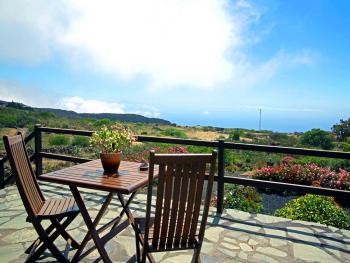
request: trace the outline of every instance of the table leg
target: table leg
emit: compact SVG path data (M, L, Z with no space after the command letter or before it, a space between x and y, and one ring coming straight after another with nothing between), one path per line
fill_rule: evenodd
M95 226L91 219L83 200L76 186L70 186L70 189L80 210L80 212L88 229L88 231L87 235L91 235L96 247L100 254L102 260L106 263L110 263L112 262L109 258L100 237L99 236ZM114 196L111 196L111 200L112 198Z
M119 201L122 202L119 200L123 200L123 203L121 203L122 207L123 208L120 214L119 215L119 220L115 222L115 223L112 228L113 229L118 225L121 219L126 211L124 207L124 206L128 207L132 201L134 197L136 194L136 192L133 192L130 197L126 203L126 205L123 197L120 193L121 197L120 199L119 196L118 197Z
M125 212L128 218L129 222L132 226L135 231L135 223L134 218L129 208L129 205L132 199L135 192L134 192L132 196L131 196L127 202L125 202L124 196L121 194L117 194L119 200L123 208L122 213Z
M98 225L103 216L112 200L114 196L114 193L109 193L106 198L99 211L96 217L93 222L94 227L96 228ZM91 238L90 232L88 232L85 236L80 246L76 252L72 260L72 262L78 262L81 255L86 245Z

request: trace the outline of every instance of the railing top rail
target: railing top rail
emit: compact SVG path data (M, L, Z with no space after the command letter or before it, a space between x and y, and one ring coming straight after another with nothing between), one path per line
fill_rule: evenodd
M310 149L291 147L275 146L266 145L250 144L231 142L225 142L221 145L226 149L248 150L273 153L280 153L298 155L302 155L320 157L335 158L346 159L350 159L350 152L330 151L326 150ZM221 146L219 141L200 140L176 138L164 137L147 136L139 135L135 138L141 142L155 142L162 143L179 144L199 146L210 147L217 147ZM76 135L91 136L94 131L67 129L44 127L38 127L39 131L51 133L67 134Z
M86 136L91 136L94 131L83 130L67 129L59 128L43 127L41 126L36 129L40 130L38 131L50 133L65 134L77 135Z
M25 143L27 143L33 139L35 135L35 132L33 131L29 133L24 139Z
M166 137L160 137L148 136L138 135L140 136L136 136L137 141L144 142L156 142L163 143L180 144L209 147L218 147L220 142L216 141L196 140L194 139L185 139Z

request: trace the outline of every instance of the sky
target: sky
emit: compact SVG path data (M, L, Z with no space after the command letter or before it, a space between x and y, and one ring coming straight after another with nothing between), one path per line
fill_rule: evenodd
M350 118L350 15L350 1L342 0L240 0L236 1L218 0L70 0L47 1L43 0L0 0L0 100L17 101L34 107L50 107L85 112L135 113L150 117L159 117L181 125L207 125L223 127L259 129L259 108L262 112L262 129L287 132L304 131L316 128L328 130L341 119Z

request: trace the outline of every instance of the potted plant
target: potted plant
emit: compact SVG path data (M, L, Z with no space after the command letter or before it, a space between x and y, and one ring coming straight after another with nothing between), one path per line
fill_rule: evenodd
M131 131L126 125L116 124L110 127L104 126L98 131L93 133L90 142L91 146L98 148L100 152L100 156L101 162L105 172L117 172L121 161L122 154L122 150L130 147L134 139L133 135Z

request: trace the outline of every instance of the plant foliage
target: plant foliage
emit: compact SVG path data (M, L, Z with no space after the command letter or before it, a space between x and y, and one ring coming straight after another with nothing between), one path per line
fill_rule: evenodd
M231 184L227 184L225 187L225 199L224 204L225 208L231 208L241 210L247 212L253 213L257 213L262 212L263 208L262 201L260 196L256 189L252 187L246 187L238 185Z
M59 135L53 135L49 137L49 144L53 146L65 146L69 144L70 142L69 136L68 138L67 136L58 134Z
M104 126L98 131L93 133L90 142L91 146L98 148L102 153L108 153L117 152L129 147L130 147L134 139L133 135L131 131L126 125L116 124L110 127Z
M168 128L161 132L162 135L180 138L187 138L187 136L185 132L181 130L174 128Z
M348 120L344 120L342 119L339 121L341 122L334 125L333 124L332 130L333 132L336 136L339 141L343 141L345 138L350 137L350 117Z
M326 150L332 149L334 147L333 143L332 138L328 132L318 129L313 129L311 130L306 132L301 136L300 140L301 144L306 145L304 146L319 147L323 149Z
M90 145L89 138L84 136L74 136L73 141L72 139L72 144L73 146L88 147Z
M350 214L343 209L337 206L332 197L328 197L308 194L288 202L285 206L275 211L276 216L288 218L294 220L300 220L314 222L327 225L345 229L350 229Z

